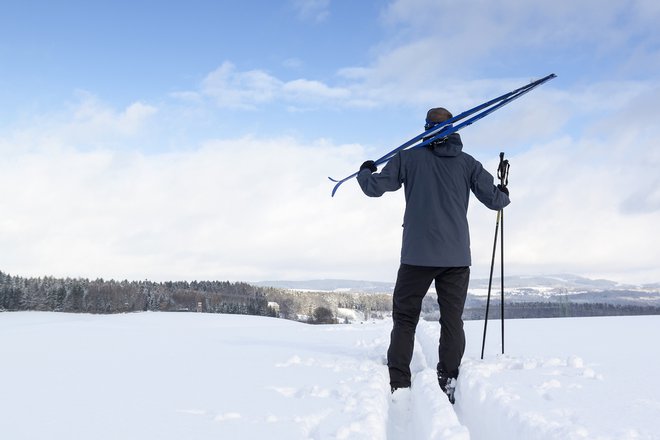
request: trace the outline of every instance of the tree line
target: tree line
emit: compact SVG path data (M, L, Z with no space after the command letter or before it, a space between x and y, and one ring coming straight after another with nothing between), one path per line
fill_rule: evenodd
M0 310L18 311L24 310L97 313L121 313L139 311L204 311L214 313L227 313L275 316L275 311L268 304L269 289L250 285L246 283L222 281L186 282L119 281L98 279L41 277L37 278L28 278L13 276L0 272Z
M597 302L580 303L574 302L557 303L547 302L512 302L508 304L505 300L504 315L505 319L545 318L566 317L622 316L643 315L660 315L660 307L651 305L616 304ZM485 313L485 305L481 307L471 307L464 310L464 319L484 319ZM501 314L500 302L497 300L491 303L489 310L489 318L500 318Z
M660 315L660 307L652 304L618 304L601 301L575 302L564 300L558 302L546 301L521 301L509 300L505 298L504 313L506 319L545 318L568 317L617 316L644 315ZM463 320L484 320L486 307L486 300L473 298L466 303L463 314ZM422 304L422 318L426 320L438 320L440 315L437 303L436 293L426 294ZM489 308L489 318L500 318L501 314L500 299L496 295L491 301Z
M277 288L256 286L243 282L215 281L183 281L171 282L96 280L80 278L58 278L50 277L28 278L10 275L0 271L0 311L23 311L27 310L109 314L142 311L190 311L267 316L312 323L334 323L347 322L339 316L342 309L355 311L365 319L386 317L392 310L392 294L370 294L351 292L321 292L295 291ZM660 307L651 305L622 305L599 302L505 302L505 318L537 318L560 317L637 315L660 314ZM425 296L422 306L422 318L429 320L438 320L439 314L435 293ZM467 304L462 317L467 320L483 319L485 315L485 300L472 301ZM491 303L488 318L498 318L500 314L499 299L495 298Z
M368 295L352 293L318 292L300 292L268 287L261 287L242 282L216 281L179 281L175 282L121 281L99 279L42 277L30 278L10 275L0 271L0 311L24 311L28 310L82 313L123 313L141 311L191 311L268 316L315 323L329 323L340 322L337 311L342 308L360 311L366 316L391 311L391 295Z

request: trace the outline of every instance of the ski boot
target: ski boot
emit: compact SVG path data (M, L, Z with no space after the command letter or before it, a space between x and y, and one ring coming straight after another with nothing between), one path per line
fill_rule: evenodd
M438 382L442 390L447 396L451 404L455 404L455 399L454 395L456 386L456 377L451 377L442 371L438 371Z

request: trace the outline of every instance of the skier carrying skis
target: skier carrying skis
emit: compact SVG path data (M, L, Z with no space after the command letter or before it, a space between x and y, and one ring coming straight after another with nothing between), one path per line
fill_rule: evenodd
M379 174L373 160L361 164L357 179L362 190L368 197L380 197L384 192L395 191L404 186L406 205L404 216L401 260L393 295L393 326L387 357L392 393L397 389L411 386L410 364L413 352L415 330L420 316L422 301L433 280L437 291L441 326L437 370L439 385L453 403L453 389L465 347L465 339L462 316L468 288L471 259L467 214L470 191L489 209L498 210L510 204L507 187L494 186L494 178L476 159L462 151L462 142L458 133L453 133L446 138L432 143L425 148L403 150L394 155ZM435 108L428 110L425 130L453 117L445 108Z

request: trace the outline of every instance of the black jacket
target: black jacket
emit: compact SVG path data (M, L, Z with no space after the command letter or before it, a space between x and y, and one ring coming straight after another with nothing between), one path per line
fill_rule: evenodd
M509 197L496 188L492 174L484 169L480 162L462 151L462 143L459 135L455 133L449 136L444 142L431 148L427 147L415 148L399 152L387 163L380 173L372 173L367 168L360 171L357 178L363 192L369 197L379 197L385 192L398 190L403 184L405 192L406 206L404 217L401 263L422 266L445 267L471 266L470 241L467 214L470 191L474 193L478 200L490 209L499 210L510 203Z

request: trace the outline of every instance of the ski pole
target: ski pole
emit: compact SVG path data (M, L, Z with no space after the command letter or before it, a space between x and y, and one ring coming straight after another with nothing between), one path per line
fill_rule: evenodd
M502 354L504 354L504 216L503 209L499 209L497 215L494 240L491 262L488 289L483 336L482 342L481 359L483 359L484 354L486 334L492 285L495 257L497 248L498 228L500 233L501 259L501 308L500 306L501 322ZM508 160L504 160L504 153L500 152L500 161L497 174L502 188L505 188L508 183L508 175L510 166Z
M484 325L481 354L481 360L484 356L485 343L487 328L489 309L490 300L494 265L497 246L498 231L502 210L498 210L497 215L493 248L491 262L489 280L486 307Z
M502 208L500 217L501 225L500 232L501 236L500 240L501 252L501 303L500 301L501 309L501 351L504 355L504 265L504 211ZM504 159L504 152L500 152L500 163L498 167L498 176L500 180L500 184L503 189L508 185L508 175L510 166L509 161Z

